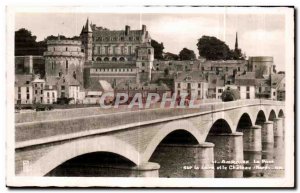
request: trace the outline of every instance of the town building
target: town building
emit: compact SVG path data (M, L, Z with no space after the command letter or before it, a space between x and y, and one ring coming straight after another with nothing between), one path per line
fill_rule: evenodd
M174 92L177 93L177 96L181 96L185 95L189 96L193 98L202 99L206 99L208 96L208 83L204 76L201 72L197 71L193 71L193 72L186 73L182 73L177 76L174 81Z
M32 75L16 75L15 78L15 104L32 104L33 102L33 91L31 82L32 80Z
M240 93L240 98L243 99L255 99L256 88L256 84L255 73L253 72L247 72L244 74L236 76L235 80L235 84L236 84L238 89Z
M36 75L34 79L31 83L33 88L33 104L42 104L44 100L44 94L45 80L40 78L39 75Z

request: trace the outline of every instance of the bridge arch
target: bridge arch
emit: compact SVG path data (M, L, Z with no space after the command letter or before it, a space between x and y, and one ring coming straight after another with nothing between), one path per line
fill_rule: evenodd
M238 121L236 131L240 132L244 131L242 130L248 128L253 125L253 122L249 114L247 113L243 113L240 117Z
M209 133L207 134L215 134L228 133L232 133L232 129L229 123L224 119L219 119L215 121L212 125L209 130Z
M272 109L269 114L268 119L270 121L274 121L272 120L276 119L276 114L274 110Z
M100 138L96 136L89 139L85 139L85 138L72 141L59 145L47 153L34 163L31 167L30 175L37 176L43 176L45 175L58 166L71 159L85 154L97 152L108 152L116 154L121 156L129 160L136 165L140 164L139 163L139 152L135 148L128 144L114 137L110 137L106 136ZM27 175L25 172L20 175Z
M266 116L265 112L263 110L259 110L259 112L257 114L255 123L256 125L260 125L265 122L266 122L267 119Z
M154 137L152 139L147 146L147 147L142 156L143 162L147 162L151 157L154 152L158 146L168 135L174 133L172 132L178 131L185 132L189 134L195 139L198 144L201 142L201 134L199 130L194 126L192 122L185 120L181 120L179 121L173 121L169 123L168 123L161 128L158 133L156 133Z

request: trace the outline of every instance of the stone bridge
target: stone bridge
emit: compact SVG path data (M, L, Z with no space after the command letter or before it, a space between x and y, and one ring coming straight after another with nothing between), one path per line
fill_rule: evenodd
M179 140L184 145L192 147L193 156L199 164L210 167L214 161L231 160L243 161L243 151L262 151L262 144L274 144L274 136L284 136L284 102L254 99L256 100L241 100L232 102L203 104L198 109L184 109L156 108L139 110L113 109L88 108L80 109L72 109L57 111L16 114L15 147L15 169L16 175L44 176L67 161L86 154L97 152L113 153L132 163L133 176L157 176L160 163L151 163L151 157L158 147L166 140L171 144L176 144ZM214 170L204 170L200 172L202 177L214 177Z

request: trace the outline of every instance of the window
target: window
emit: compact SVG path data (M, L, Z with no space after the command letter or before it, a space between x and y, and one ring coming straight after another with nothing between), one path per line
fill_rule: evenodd
M66 60L66 69L68 69L68 60Z
M259 92L262 92L262 87L259 87Z
M50 100L48 99L47 98L47 103L50 104Z
M128 48L128 54L131 55L132 53L132 49L131 51L132 47L130 45Z
M124 41L124 37L121 37L120 40L123 41Z
M55 98L55 94L56 93L52 92L52 97Z
M223 89L218 89L218 93L222 93L223 91Z
M51 67L53 71L54 68L54 62L52 62L52 66Z
M108 54L108 46L105 46L105 54Z
M250 87L248 85L246 88L246 91L250 91Z
M151 52L151 49L148 49L148 53L150 56Z
M66 51L68 51L68 47L66 47Z
M21 99L21 94L18 94L18 99Z
M142 70L142 74L143 73L146 71Z
M201 91L199 89L198 94L198 96L201 96Z
M37 90L35 90L35 94L37 94Z
M42 102L43 101L43 97L40 97L40 101Z
M273 92L273 96L277 95L276 94L276 92Z
M191 89L191 83L187 83L187 88L190 89Z
M177 86L179 89L181 85L179 82Z
M42 89L40 93L43 94L43 90Z
M139 41L141 39L138 37L136 37L136 40Z
M37 87L37 84L35 84L35 87Z
M250 99L250 93L247 93L246 95L246 99Z
M121 46L121 54L124 54L124 46Z
M237 88L240 92L240 86L239 86Z
M50 97L50 93L48 91L47 93L47 97Z
M198 83L198 88L201 88L201 83Z
M143 68L145 65L145 63L142 63Z
M177 95L180 96L180 91L178 89Z
M240 67L238 67L238 71L240 71Z
M28 93L26 98L29 99L30 99L30 95Z
M65 90L65 86L63 84L61 87L61 90Z
M226 71L228 71L228 67L226 67Z
M21 87L18 87L18 92L21 92Z

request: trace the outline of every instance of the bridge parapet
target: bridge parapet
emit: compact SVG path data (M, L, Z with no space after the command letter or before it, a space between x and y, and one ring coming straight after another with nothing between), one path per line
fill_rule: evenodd
M259 105L284 105L283 102L259 100L240 100L236 101L223 103L203 104L198 108L192 109L188 108L182 109L176 109L176 112L173 108L167 109L151 109L138 111L128 112L127 111L119 113L103 113L97 114L97 109L93 109L91 112L96 114L80 117L75 117L56 120L51 120L31 122L19 123L16 124L16 136L17 148L24 147L35 144L44 143L48 140L49 143L53 138L62 140L95 134L110 132L145 125L160 123L175 120L198 116L214 112L231 110L237 108ZM49 112L50 116L55 112ZM68 111L77 111L72 109ZM69 115L66 111L65 114Z

